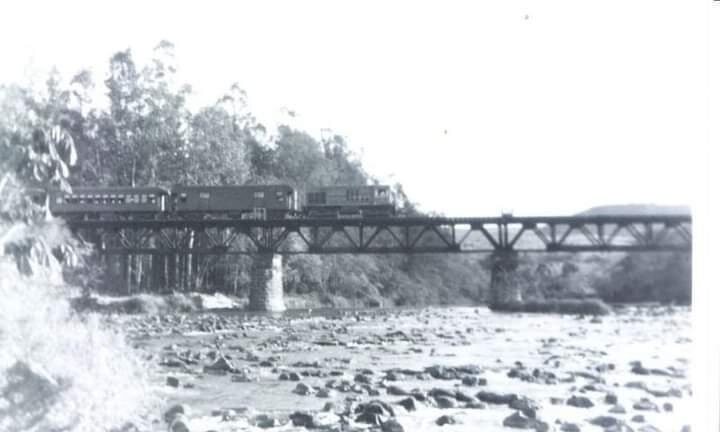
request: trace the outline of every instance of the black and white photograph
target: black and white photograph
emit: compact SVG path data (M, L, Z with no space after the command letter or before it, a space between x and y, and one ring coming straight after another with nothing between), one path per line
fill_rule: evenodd
M720 84L720 2L711 0L332 1L328 0L169 1L33 0L2 4L0 23L0 432L242 432L277 431L370 432L481 431L696 432L720 430L720 345L714 253L720 239L716 198L720 176Z

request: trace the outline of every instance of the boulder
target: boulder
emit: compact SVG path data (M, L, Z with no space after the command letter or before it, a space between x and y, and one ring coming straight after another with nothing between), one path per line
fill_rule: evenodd
M435 420L435 424L439 426L443 426L449 424L454 424L461 423L456 417L449 415L444 415Z
M581 408L589 408L594 406L593 402L588 398L583 396L579 396L573 395L566 401L567 405L576 407Z
M549 428L548 424L539 420L527 417L523 415L519 412L516 412L511 415L507 417L503 420L503 426L511 428L522 429L532 429L538 432L547 432Z

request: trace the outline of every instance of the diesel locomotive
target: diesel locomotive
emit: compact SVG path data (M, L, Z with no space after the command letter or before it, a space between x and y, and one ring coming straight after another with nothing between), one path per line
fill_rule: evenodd
M75 187L71 193L56 191L49 192L49 209L56 216L73 219L109 219L118 218L157 219L174 217L194 219L202 218L278 219L304 217L321 218L385 217L395 215L395 206L392 200L389 187L380 185L368 186L345 186L311 187L300 193L289 185L277 184L272 185L218 186L186 186L176 185L169 189L157 187Z

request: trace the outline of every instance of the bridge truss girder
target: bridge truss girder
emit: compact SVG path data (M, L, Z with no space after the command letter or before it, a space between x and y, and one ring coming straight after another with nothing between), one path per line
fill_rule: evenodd
M690 251L692 246L691 216L599 216L593 217L470 218L416 218L326 219L237 220L221 219L191 220L153 220L67 221L70 228L86 240L96 245L102 254L150 254L155 255L185 253L209 255L273 253L287 254L384 253L469 253L502 251L533 252L646 251Z

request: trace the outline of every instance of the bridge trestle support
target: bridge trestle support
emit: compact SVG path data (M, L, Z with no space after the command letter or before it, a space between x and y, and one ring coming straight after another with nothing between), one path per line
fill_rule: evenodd
M251 280L248 309L255 311L267 311L276 312L285 310L283 294L282 255L270 253L259 253L253 257L253 261L250 272Z
M501 251L493 253L492 257L491 282L489 297L489 305L506 305L516 303L522 303L523 299L522 292L522 287L516 276L516 271L519 265L517 253L513 251Z

